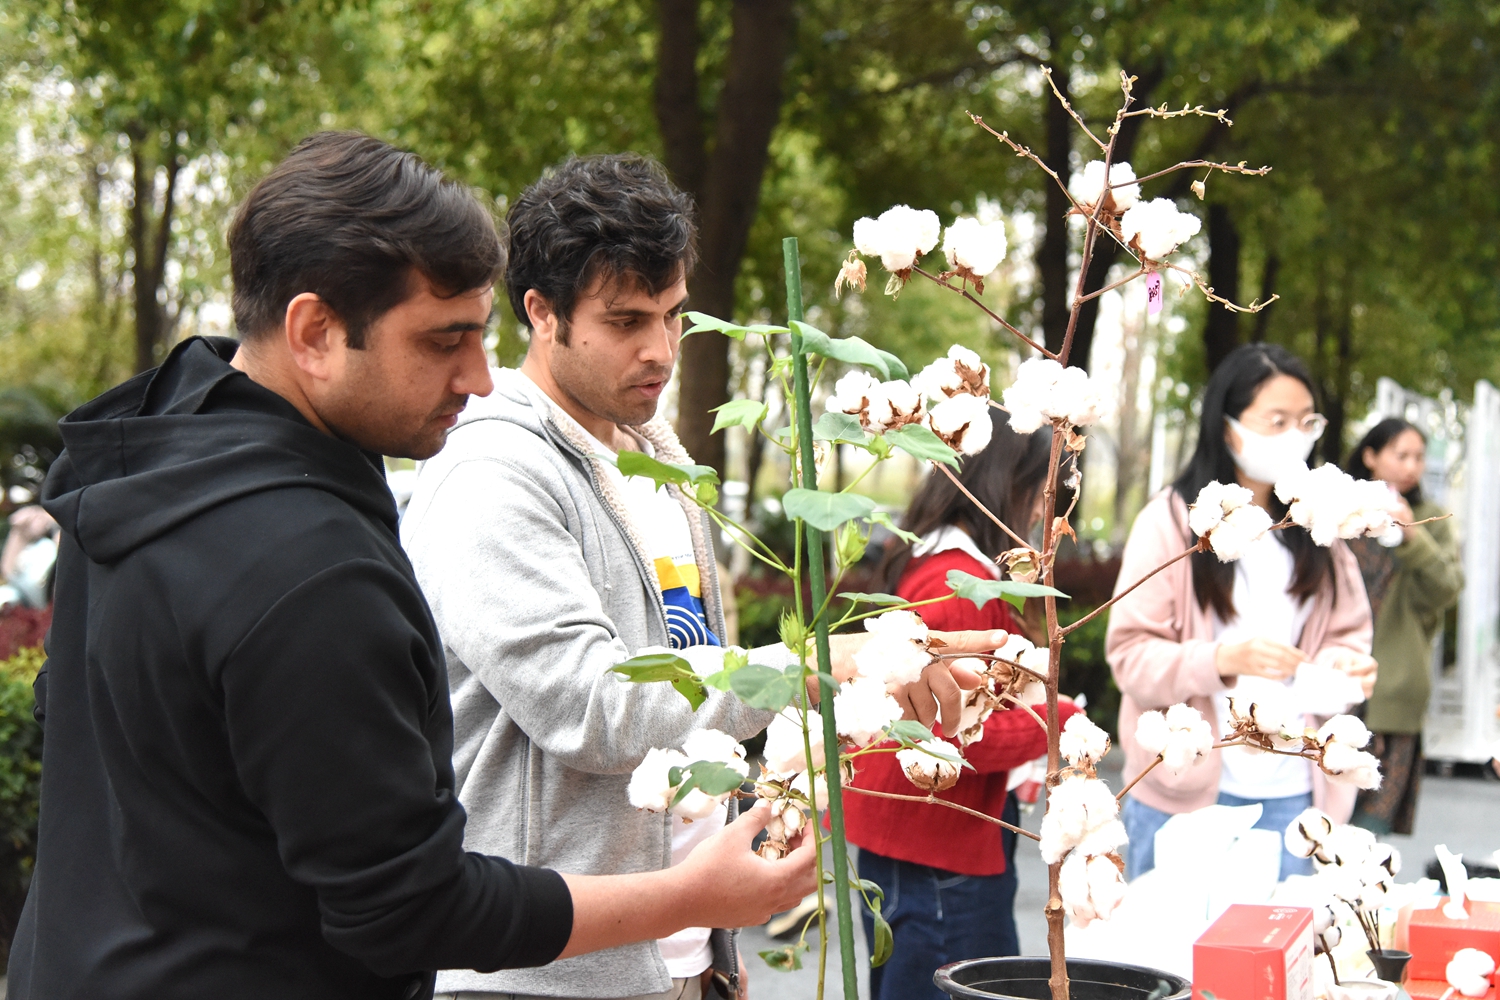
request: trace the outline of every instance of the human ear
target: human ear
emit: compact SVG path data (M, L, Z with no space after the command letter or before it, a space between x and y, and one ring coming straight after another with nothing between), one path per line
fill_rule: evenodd
M558 317L549 300L534 288L526 291L523 302L532 330L532 342L540 340L550 343L555 341L558 328Z
M1376 453L1373 448L1367 447L1361 451L1361 461L1365 468L1373 472L1377 461Z
M288 303L284 325L285 335L290 352L297 366L313 378L326 380L336 375L342 353L347 348L346 329L343 322L326 302L314 293L300 293Z
M1224 427L1224 442L1232 454L1239 454L1242 443L1238 434L1237 435L1226 417Z

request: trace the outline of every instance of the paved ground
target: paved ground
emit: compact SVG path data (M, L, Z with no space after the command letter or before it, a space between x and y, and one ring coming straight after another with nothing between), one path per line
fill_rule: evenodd
M1472 776L1444 777L1427 776L1424 783L1413 836L1383 838L1402 852L1404 867L1398 881L1411 881L1421 877L1436 844L1443 843L1472 863L1494 864L1491 854L1500 848L1500 784ZM814 947L805 958L803 971L784 973L765 967L754 953L776 945L758 928L743 933L754 1000L813 1000L817 995L817 956L815 931L812 937ZM1019 886L1016 911L1022 954L1045 954L1046 932L1042 912L1046 896L1046 869L1033 845L1023 841L1017 852ZM842 998L836 942L829 960L825 997ZM860 1000L868 1000L863 972L867 958L862 933L856 923L856 940L861 969ZM1035 830L1041 818L1041 804L1022 823ZM1114 786L1118 787L1117 776L1107 775Z

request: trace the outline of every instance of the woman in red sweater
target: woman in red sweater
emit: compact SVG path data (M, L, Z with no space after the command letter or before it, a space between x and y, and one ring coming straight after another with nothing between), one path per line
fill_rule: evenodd
M893 929L895 947L890 961L870 973L870 1000L942 999L931 978L936 967L961 959L1019 954L1013 909L1016 881L1012 866L1014 836L997 826L944 807L849 794L845 799L847 838L859 847L859 875L883 887L883 914ZM942 474L929 474L905 514L904 527L921 538L914 546L894 539L881 566L886 589L911 602L949 595L946 576L952 569L989 579L999 576L993 558L1015 544ZM1003 413L992 409L993 438L984 452L964 460L960 481L1011 528L1025 537L1037 519L1050 446L1050 427L1025 436L1012 432ZM974 770L965 769L956 785L938 796L1017 824L1019 811L1008 787L1009 770L1046 754L1046 735L1029 713L1015 709L994 712L985 723L983 737L962 751ZM978 609L971 601L956 598L917 609L930 629L1021 629L1007 604L997 599ZM853 787L917 795L890 752L860 757ZM873 920L864 914L867 941L873 941ZM1075 709L1069 704L1062 707L1064 721Z

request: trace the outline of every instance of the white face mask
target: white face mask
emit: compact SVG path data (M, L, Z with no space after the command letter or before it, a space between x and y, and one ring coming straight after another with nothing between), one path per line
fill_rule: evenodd
M1308 433L1294 427L1275 435L1266 435L1248 429L1234 418L1226 418L1229 425L1240 438L1240 451L1231 451L1235 464L1248 479L1272 485L1303 467L1321 433Z

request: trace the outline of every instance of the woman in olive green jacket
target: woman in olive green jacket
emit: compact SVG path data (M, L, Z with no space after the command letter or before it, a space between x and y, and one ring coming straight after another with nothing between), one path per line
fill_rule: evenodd
M1351 544L1363 574L1375 624L1372 654L1380 665L1376 685L1367 706L1365 720L1374 735L1372 751L1381 758L1383 782L1379 789L1361 792L1352 822L1378 834L1411 834L1423 763L1421 734L1431 687L1432 647L1447 608L1455 603L1463 582L1451 519L1404 527L1400 539L1360 539ZM1443 516L1446 512L1421 496L1420 484L1425 467L1426 438L1420 430L1405 420L1389 418L1375 425L1352 451L1345 469L1355 478L1384 480L1397 495L1398 520L1409 523Z

